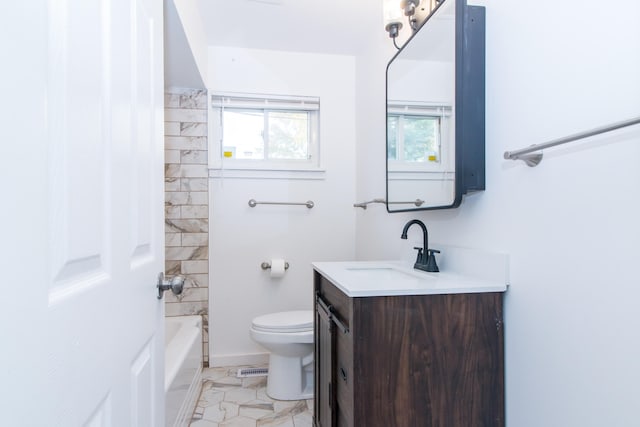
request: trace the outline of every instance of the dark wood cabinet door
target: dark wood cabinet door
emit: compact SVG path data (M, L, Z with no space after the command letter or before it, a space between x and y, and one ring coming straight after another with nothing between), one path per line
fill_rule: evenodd
M333 382L335 359L334 343L335 339L334 326L330 318L330 314L322 304L316 302L315 355L315 404L314 409L315 427L333 427L335 424L333 411L335 395Z
M502 295L497 293L463 294L364 298L356 300L354 312L357 345L354 352L355 368L354 376L358 378L356 393L355 425L410 427L504 427L502 310L501 305Z

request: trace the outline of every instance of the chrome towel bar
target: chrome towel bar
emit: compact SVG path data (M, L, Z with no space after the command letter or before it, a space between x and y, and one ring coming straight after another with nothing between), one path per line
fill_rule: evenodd
M359 207L365 209L367 209L367 205L369 204L376 203L386 203L386 201L385 199L377 198L369 201L358 203L354 203L353 206L355 207Z
M359 207L365 209L367 209L367 205L374 203L380 203L384 204L387 203L385 199L381 198L376 198L374 199L369 201L358 203L354 203L353 206L355 207ZM420 206L425 203L424 202L424 201L420 199L416 199L415 201L407 201L391 202L388 204L413 204L416 206Z
M259 204L272 205L303 205L310 209L314 207L315 206L314 202L310 200L306 202L301 203L289 202L272 202L256 201L255 199L251 199L248 201L248 205L253 208L254 207Z
M543 153L533 153L541 150L570 142L597 135L640 123L640 117L636 117L631 119L596 128L591 130L575 134L562 138L554 140L541 144L535 144L527 148L511 151L504 151L504 159L517 160L523 160L528 166L533 167L539 164L543 158Z

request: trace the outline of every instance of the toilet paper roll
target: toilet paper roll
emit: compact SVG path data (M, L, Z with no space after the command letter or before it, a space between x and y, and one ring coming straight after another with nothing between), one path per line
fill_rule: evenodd
M285 260L281 259L273 259L271 260L270 277L273 278L279 278L284 276L285 272Z

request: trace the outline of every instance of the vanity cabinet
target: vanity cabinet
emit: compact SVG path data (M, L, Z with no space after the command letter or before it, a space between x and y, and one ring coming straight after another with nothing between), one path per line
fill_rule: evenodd
M344 426L355 427L431 427L504 427L504 372L502 292L349 297L320 273L314 270L315 320L315 390L314 423L316 427Z

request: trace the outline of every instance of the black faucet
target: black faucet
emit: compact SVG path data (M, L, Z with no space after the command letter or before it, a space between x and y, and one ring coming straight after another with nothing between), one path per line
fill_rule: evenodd
M415 219L406 223L403 229L401 236L402 239L407 239L407 233L409 228L414 224L419 225L423 233L423 248L415 247L414 249L418 250L417 258L413 268L429 272L439 272L434 253L440 253L440 250L428 249L428 232L424 223L419 220Z

